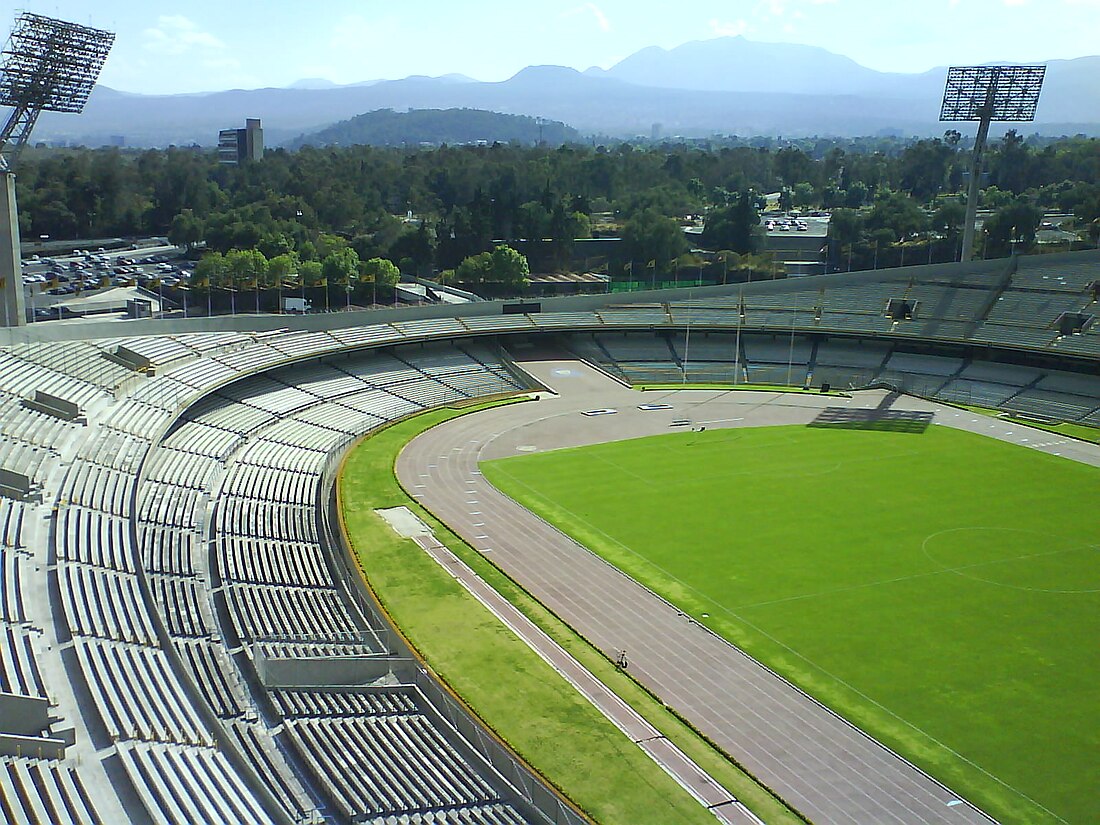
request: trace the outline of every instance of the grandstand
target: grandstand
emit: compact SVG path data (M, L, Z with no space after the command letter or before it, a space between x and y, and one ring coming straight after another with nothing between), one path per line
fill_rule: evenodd
M0 364L0 718L0 808L9 822L407 822L582 822L579 815L476 727L420 669L352 573L333 526L332 487L340 457L361 434L424 409L533 388L509 360L508 349L550 339L628 382L722 381L855 388L876 386L1043 419L1100 425L1100 254L1089 252L963 265L941 265L619 297L597 296L544 301L539 312L510 312L506 303L317 316L41 325L6 333Z

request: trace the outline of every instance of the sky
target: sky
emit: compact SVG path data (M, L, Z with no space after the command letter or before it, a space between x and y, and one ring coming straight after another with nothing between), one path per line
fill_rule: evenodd
M1071 58L1100 53L1100 0L696 0L690 3L649 0L415 0L404 2L389 0L191 0L185 3L156 0L23 0L19 6L0 3L0 16L8 28L21 9L116 32L116 42L99 81L127 93L167 94L287 85L304 78L322 78L337 83L459 73L484 81L505 80L527 65L554 64L582 70L594 65L606 68L647 45L672 48L685 42L737 34L756 41L797 43L823 47L879 71L921 72L937 66Z

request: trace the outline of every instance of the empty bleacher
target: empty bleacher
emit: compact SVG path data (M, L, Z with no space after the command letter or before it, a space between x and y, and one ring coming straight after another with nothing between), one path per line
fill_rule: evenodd
M571 337L574 349L615 375L656 380L731 381L738 329L744 381L862 387L875 381L909 382L931 397L1056 419L1100 423L1100 378L1087 367L1100 357L1100 326L1063 336L1056 323L1061 312L1095 313L1089 288L1098 267L1059 260L1027 260L1002 278L964 272L823 289L792 283L787 290L580 311L408 321L319 332L209 333L50 344L30 342L0 350L0 467L28 475L43 489L47 507L0 498L0 691L52 699L50 679L64 667L80 688L80 709L85 760L0 757L0 811L5 822L115 822L121 810L157 822L266 822L278 816L384 823L521 822L508 786L433 715L422 694L408 685L383 684L357 690L264 689L253 658L370 657L386 650L384 627L346 583L322 542L318 513L328 461L359 434L416 411L521 388L481 333L586 330ZM88 418L86 427L24 404L40 391L76 404ZM37 617L53 615L66 655L50 648ZM912 320L887 318L886 305L897 297L913 303ZM56 606L46 598L47 558L56 568ZM1012 351L1044 356L1016 367ZM959 343L954 349L923 346L928 340ZM110 357L121 346L139 361ZM101 761L116 760L109 780Z

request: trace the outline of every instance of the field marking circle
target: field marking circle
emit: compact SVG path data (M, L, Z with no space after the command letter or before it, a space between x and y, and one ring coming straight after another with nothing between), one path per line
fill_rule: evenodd
M1083 594L1100 593L1100 588L1057 589L1017 585L978 575L971 571L1000 564L1021 561L1069 552L1084 550L1100 551L1100 545L1085 543L1061 547L1055 550L989 560L968 565L952 566L934 555L929 549L929 544L940 537L949 534L961 532L994 532L1028 534L1045 539L1051 538L1046 533L1018 528L981 526L979 527L958 527L945 529L926 536L921 545L922 552L931 561L945 568L939 572L950 572L968 579L1011 589L1033 592L1059 594Z

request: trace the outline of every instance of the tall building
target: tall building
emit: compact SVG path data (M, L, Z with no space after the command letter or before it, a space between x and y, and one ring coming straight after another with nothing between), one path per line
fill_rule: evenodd
M218 154L220 163L232 165L238 165L247 161L258 161L262 159L264 150L263 133L260 118L248 118L244 129L226 129L219 132Z

